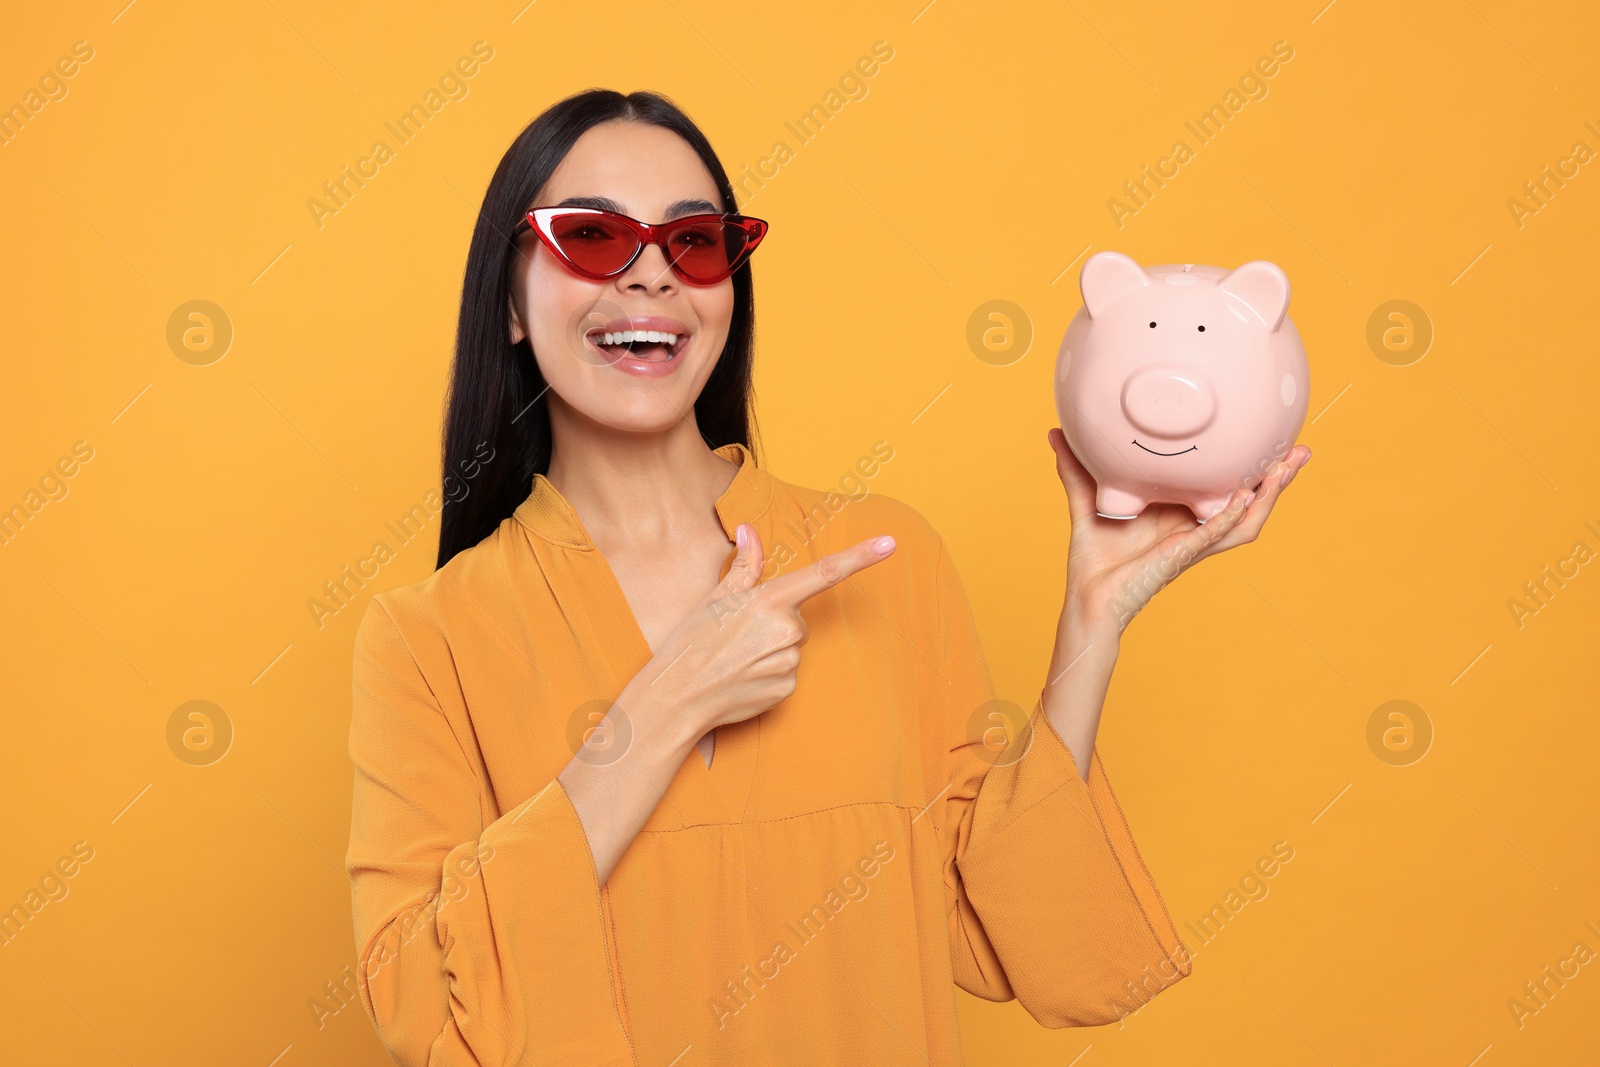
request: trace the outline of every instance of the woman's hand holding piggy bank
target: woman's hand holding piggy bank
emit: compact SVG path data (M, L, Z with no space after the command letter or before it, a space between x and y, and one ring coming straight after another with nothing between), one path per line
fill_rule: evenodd
M1070 324L1057 358L1056 399L1061 428L1049 434L1071 511L1072 537L1068 568L1069 604L1080 627L1117 634L1158 589L1197 560L1255 539L1281 490L1310 456L1309 447L1293 444L1307 413L1310 374L1298 332L1287 314L1289 283L1282 269L1266 261L1251 261L1232 271L1192 264L1141 267L1127 255L1108 251L1091 256L1080 275L1084 304Z
M1234 489L1256 487L1270 468L1287 456L1304 421L1309 397L1309 370L1299 335L1287 312L1291 287L1283 271L1272 263L1254 260L1231 272L1194 263L1143 268L1121 252L1100 252L1086 261L1080 278L1084 302L1065 335L1058 358L1056 396L1060 424L1073 451L1097 481L1097 511L1102 517L1132 519L1153 502L1183 503L1203 522L1221 509Z

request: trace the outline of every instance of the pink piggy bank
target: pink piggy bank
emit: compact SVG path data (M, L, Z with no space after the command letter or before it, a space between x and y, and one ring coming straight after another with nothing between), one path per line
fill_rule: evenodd
M1194 264L1141 267L1129 256L1108 250L1088 258L1079 278L1084 304L1069 325L1058 355L1055 405L1070 448L1098 483L1096 511L1105 518L1134 519L1152 502L1186 505L1202 524L1221 510L1236 487L1256 487L1275 462L1290 452L1307 413L1310 371L1297 329L1286 314L1291 290L1285 273L1270 261L1250 261L1232 271Z

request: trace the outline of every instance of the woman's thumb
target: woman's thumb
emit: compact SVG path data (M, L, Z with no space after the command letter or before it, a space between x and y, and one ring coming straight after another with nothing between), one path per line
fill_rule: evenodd
M763 568L761 539L754 526L742 522L736 529L737 553L724 582L733 588L749 589L759 582Z

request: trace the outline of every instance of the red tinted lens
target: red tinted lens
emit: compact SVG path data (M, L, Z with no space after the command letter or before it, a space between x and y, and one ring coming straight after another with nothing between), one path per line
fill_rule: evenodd
M610 275L622 270L639 248L637 236L628 227L603 215L574 214L554 217L549 224L550 233L563 254L580 269L599 275Z
M743 261L759 240L759 227L715 217L704 217L696 219L687 219L671 226L666 239L669 263L688 280L705 282L718 281L730 275Z

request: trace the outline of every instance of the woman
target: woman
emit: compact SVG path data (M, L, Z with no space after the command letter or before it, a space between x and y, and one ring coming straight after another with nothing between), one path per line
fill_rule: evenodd
M351 740L355 787L349 854L362 1001L399 1064L958 1064L955 985L990 1000L1016 999L1046 1027L1112 1022L1190 971L1187 956L1118 808L1093 742L1122 630L1139 606L1116 594L1168 556L1196 560L1253 539L1306 451L1299 446L1261 485L1203 526L1167 505L1125 522L1095 516L1093 483L1054 428L1048 435L1072 514L1067 589L1047 684L1023 722L996 699L965 590L943 541L915 509L883 495L839 496L784 483L757 465L749 445L753 310L749 258L766 226L739 216L730 183L705 137L675 106L655 94L588 91L555 105L518 136L491 180L469 249L446 431L444 475L457 488L442 525L438 570L425 581L376 596L358 631Z

